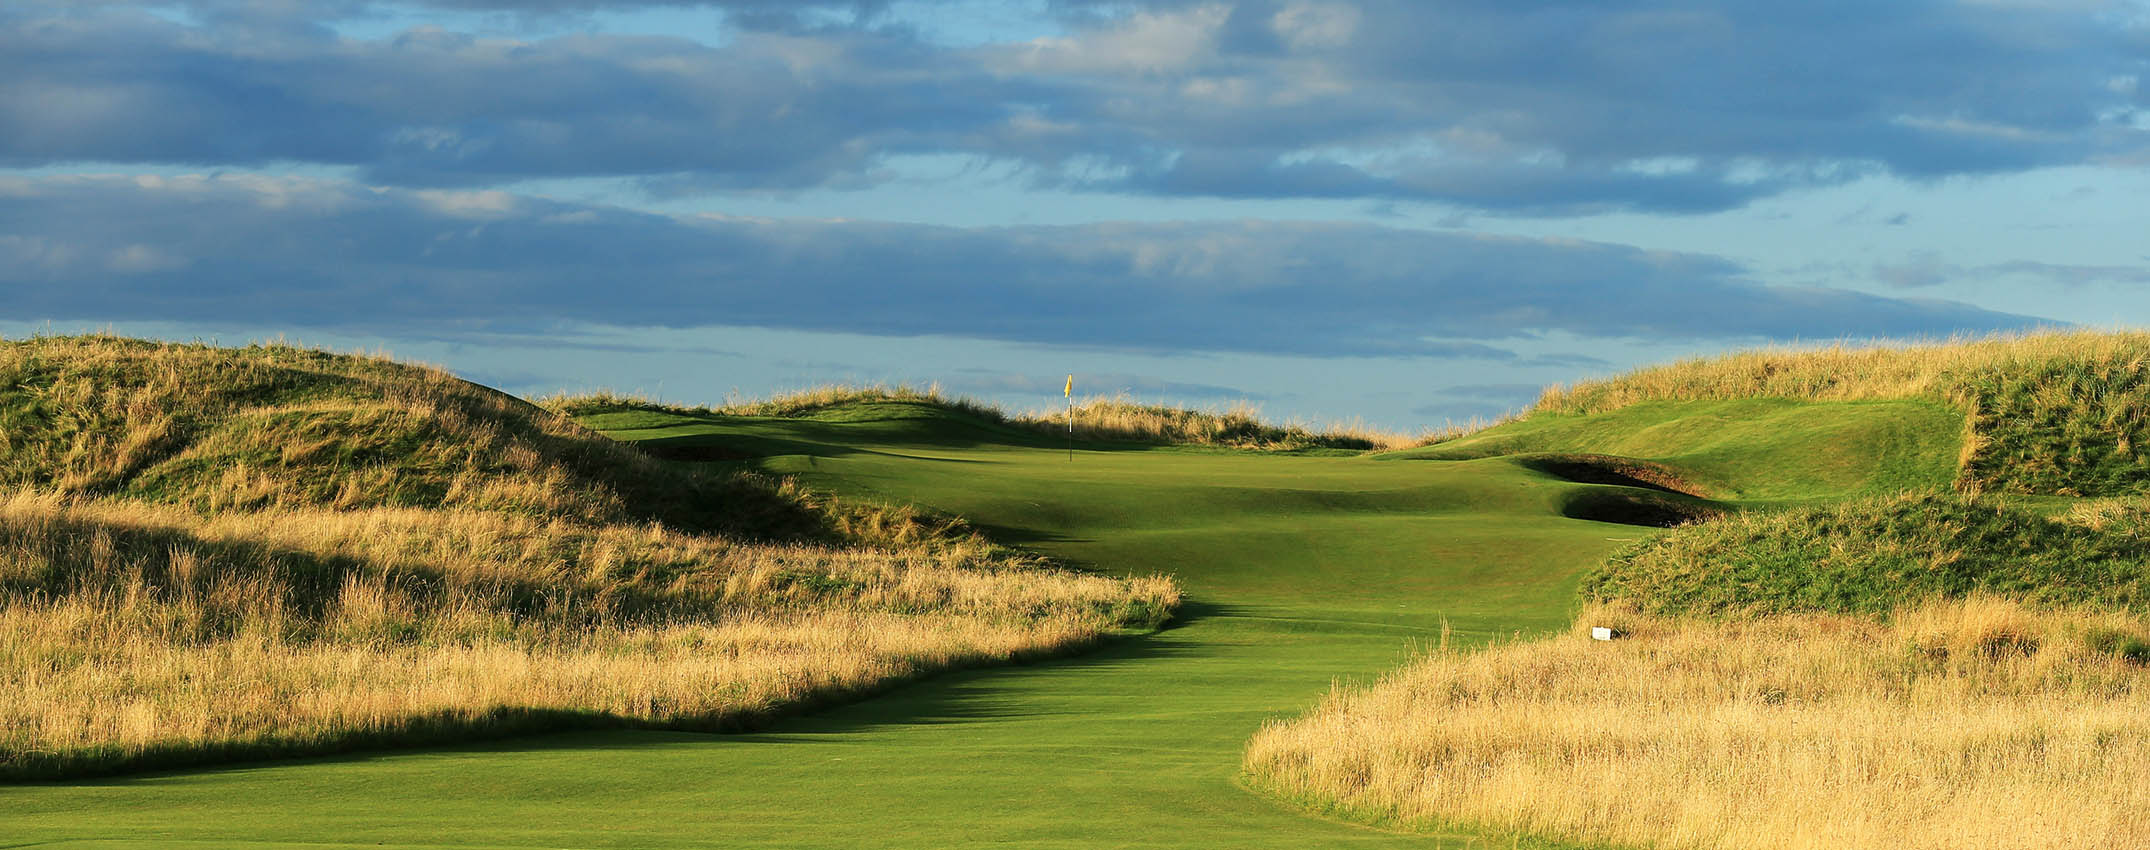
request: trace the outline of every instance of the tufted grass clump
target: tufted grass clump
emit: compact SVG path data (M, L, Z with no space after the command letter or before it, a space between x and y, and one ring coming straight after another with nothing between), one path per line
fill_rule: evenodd
M1587 600L1621 601L1655 613L1722 616L1799 611L1879 614L1910 601L1990 594L2040 603L2150 610L2150 505L2135 498L2083 505L2058 517L2048 517L1992 497L1947 493L1908 493L1775 511L1739 513L1677 528L1639 543L1584 576L1581 592Z

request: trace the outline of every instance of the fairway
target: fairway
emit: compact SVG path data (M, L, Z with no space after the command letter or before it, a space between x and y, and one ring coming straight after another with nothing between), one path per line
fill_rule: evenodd
M706 419L640 412L589 416L586 423L667 453L755 465L852 498L906 502L967 518L994 536L1103 572L1174 574L1189 598L1175 625L1074 658L940 676L863 702L739 735L632 732L577 733L472 745L80 782L0 787L0 846L213 846L239 842L412 847L841 847L888 846L1181 847L1466 846L1467 839L1394 834L1313 818L1238 785L1241 747L1264 719L1305 709L1337 678L1366 679L1393 668L1452 628L1454 641L1479 641L1564 627L1577 574L1648 529L1562 518L1559 505L1581 487L1501 458L1390 461L1346 455L1273 455L1225 450L1077 444L1072 455L1056 440L972 421L926 405L879 404L816 420Z

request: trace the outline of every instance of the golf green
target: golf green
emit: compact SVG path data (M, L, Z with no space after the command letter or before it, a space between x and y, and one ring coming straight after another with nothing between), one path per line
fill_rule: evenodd
M1239 785L1240 747L1263 720L1305 709L1335 681L1375 677L1441 637L1476 642L1564 627L1577 574L1648 529L1563 518L1559 508L1581 487L1501 458L1413 460L1077 444L1071 453L1055 440L967 419L930 406L885 403L811 420L701 418L637 412L589 417L590 425L678 456L722 457L789 475L850 498L896 500L966 517L995 536L1099 571L1175 574L1189 599L1173 626L1069 659L943 675L852 705L789 720L755 734L594 732L104 780L0 787L0 846L232 846L244 843L413 847L1188 847L1469 846L1483 839L1399 834L1317 819Z

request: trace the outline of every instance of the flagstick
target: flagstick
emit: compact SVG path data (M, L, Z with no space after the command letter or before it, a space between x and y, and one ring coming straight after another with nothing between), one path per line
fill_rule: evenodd
M1072 442L1073 410L1072 401L1072 375L1069 374L1064 392L1067 408L1067 458L1070 463L1073 459Z

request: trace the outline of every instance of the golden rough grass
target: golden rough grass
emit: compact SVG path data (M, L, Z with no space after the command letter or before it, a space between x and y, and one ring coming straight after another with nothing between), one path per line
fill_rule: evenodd
M1165 579L1117 580L1046 568L981 544L893 550L743 543L649 526L601 526L480 512L407 509L293 510L201 517L178 508L19 491L0 499L0 694L0 777L54 775L601 723L718 726L937 669L1071 649L1117 628L1153 626L1177 603L1177 589Z
M415 724L459 738L531 730L496 712L586 714L635 725L714 727L813 701L854 693L927 671L1067 647L1099 634L1094 620L1064 614L1019 621L958 614L911 615L843 610L745 613L713 622L640 627L593 627L540 642L483 638L449 643L300 641L248 623L231 635L200 641L171 641L138 621L156 616L118 600L73 600L15 605L0 610L0 654L17 662L1 667L0 774L31 775L196 761L184 754L224 751L243 756L333 750L353 742L407 741ZM589 725L594 721L559 720L535 728ZM345 609L362 609L364 601L345 596Z
M2030 364L2058 362L2141 363L2150 351L2150 332L2044 331L1962 338L1917 345L1840 343L1816 347L1785 346L1691 359L1629 372L1612 378L1548 387L1530 411L1581 414L1607 411L1645 401L1688 401L1775 397L1835 401L1936 397L1958 402L1968 380Z
M1439 651L1365 689L1339 689L1303 718L1270 723L1250 743L1244 767L1266 789L1364 817L1424 825L1465 825L1586 842L1667 848L1889 848L2150 848L2150 673L2138 662L2150 622L2114 614L2035 611L2004 600L1972 599L1903 610L1887 623L1819 614L1716 623L1660 620L1613 608L1586 609L1571 634L1468 653ZM1589 625L1624 626L1631 636L1609 643L1590 640Z

